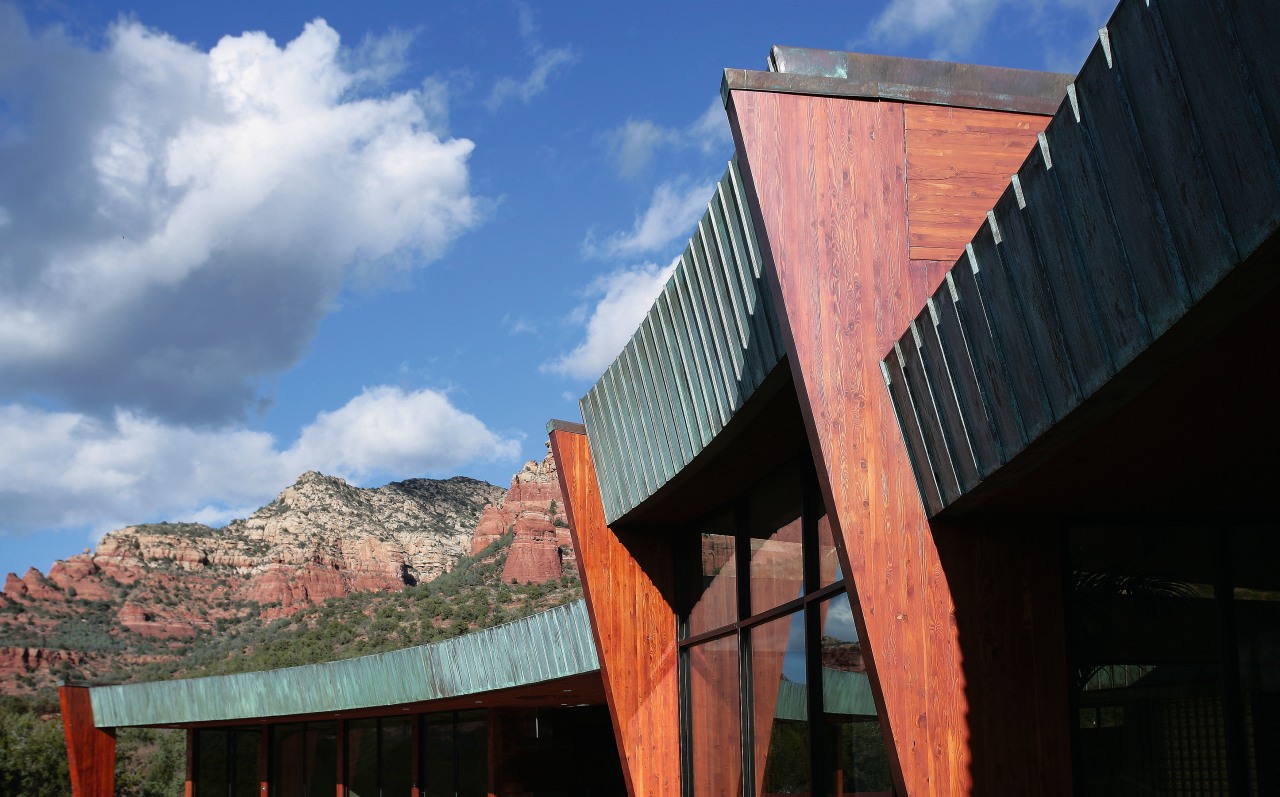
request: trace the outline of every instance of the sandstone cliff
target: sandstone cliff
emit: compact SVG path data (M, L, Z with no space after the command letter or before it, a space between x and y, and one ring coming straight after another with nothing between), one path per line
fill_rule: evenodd
M510 583L544 583L568 573L576 573L576 559L564 507L564 502L553 457L549 455L541 462L529 461L513 478L509 489L503 499L484 508L476 527L471 550L474 555L506 532L513 532L514 538L502 575L504 581Z

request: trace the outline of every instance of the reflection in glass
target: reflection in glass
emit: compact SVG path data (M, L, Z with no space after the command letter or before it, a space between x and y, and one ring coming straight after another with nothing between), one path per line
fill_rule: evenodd
M271 731L271 780L273 797L306 797L305 786L305 724L281 724L273 727Z
M223 730L199 730L196 735L195 786L198 797L223 797L227 796L228 776L228 732Z
M238 730L230 732L233 745L233 770L231 774L232 786L230 797L258 797L261 784L259 771L262 734L259 730Z
M1074 530L1070 535L1073 593L1070 603L1071 677L1077 711L1076 793L1094 795L1166 794L1228 794L1228 762L1220 674L1213 543L1208 536L1195 530L1148 527L1132 529L1094 527Z
M379 743L380 747L380 789L381 797L409 797L412 789L412 750L411 719L408 717L385 718L380 721Z
M423 719L421 745L423 766L422 797L483 797L488 794L488 719L484 710L425 715ZM405 740L406 749L410 743Z
M306 797L316 797L320 795L337 794L337 740L335 723L307 723L305 736L307 771Z
M803 562L801 533L802 487L798 468L788 468L752 491L748 499L750 550L750 612L754 615L803 595Z
M347 734L347 757L349 797L379 797L378 784L377 719L359 719L349 721L346 726Z
M692 591L688 621L690 634L696 634L737 621L737 584L735 556L736 545L732 514L725 511L703 524L698 540L700 547L697 555L693 557L692 565L696 570L691 580Z
M835 543L834 533L829 515L824 514L820 518L817 525L818 534L817 547L819 578L819 586L825 586L842 580L844 576Z
M754 751L758 794L806 794L810 793L808 701L803 613L796 612L754 627L751 631L751 667L753 679L754 726L755 730Z
M1239 530L1232 538L1232 572L1234 576L1233 602L1241 695L1243 700L1242 712L1248 744L1243 757L1247 763L1250 794L1280 794L1280 757L1275 754L1280 748L1280 566L1280 544L1275 529L1252 528Z
M690 683L689 691L693 772L693 794L697 797L736 797L742 792L741 773L740 721L738 692L739 674L737 636L729 635L688 648Z
M821 644L824 720L833 791L838 795L864 793L890 793L892 785L888 759L848 595L843 593L821 603L822 633Z

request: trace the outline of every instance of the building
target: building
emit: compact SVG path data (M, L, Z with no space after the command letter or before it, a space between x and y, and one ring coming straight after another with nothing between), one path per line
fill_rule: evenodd
M594 703L607 705L622 777L629 795L909 794L1272 794L1280 785L1280 546L1272 513L1280 438L1274 398L1280 197L1280 6L1266 1L1122 1L1077 77L774 47L767 72L726 71L722 91L737 151L675 273L626 348L580 403L584 424L549 424L585 586L584 616L592 632ZM141 723L105 717L106 691L66 691L69 744L77 770L113 726ZM166 684L114 687L119 703L132 707ZM388 718L412 702L395 694L358 710ZM202 728L197 720L153 713L150 723ZM432 794L431 766L416 766L418 794ZM456 707L415 692L411 708ZM550 700L554 679L524 684ZM260 793L291 793L273 780Z

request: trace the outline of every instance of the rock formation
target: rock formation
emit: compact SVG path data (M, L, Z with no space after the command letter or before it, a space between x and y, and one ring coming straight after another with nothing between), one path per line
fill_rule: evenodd
M477 554L505 533L513 533L514 537L502 575L504 582L540 583L559 578L566 572L576 573L576 560L554 459L549 455L541 462L530 461L513 477L510 488L503 499L484 508L474 534L471 553Z

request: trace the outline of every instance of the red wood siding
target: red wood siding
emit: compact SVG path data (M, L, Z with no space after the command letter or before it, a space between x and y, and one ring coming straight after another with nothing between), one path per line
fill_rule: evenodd
M114 797L115 739L114 729L100 729L95 727L88 687L64 685L58 688L69 762L73 797Z
M973 545L952 537L942 553L927 520L878 363L932 290L933 264L913 264L907 226L913 138L903 104L734 90L729 111L768 269L774 274L781 325L825 500L837 523L848 564L858 622L899 788L909 795L1070 794L1061 614L1055 600L1051 534L1021 546ZM931 239L937 251L917 250L921 260L946 260L950 253L939 251L953 232ZM1033 573L1049 587L1032 590L1025 579L998 578L1016 572ZM971 135L942 136L962 150ZM929 153L933 168L945 168L944 153ZM1041 689L1061 676L1061 690ZM961 151L953 157L961 165L971 160Z
M939 260L954 263L1014 174L1051 117L971 109L909 104L901 106L905 128L907 192L907 219L911 260Z
M608 703L629 792L634 797L680 794L677 673L672 554L666 540L612 529L606 525L594 466L586 435L558 430L551 433L551 446L557 465L601 666Z

